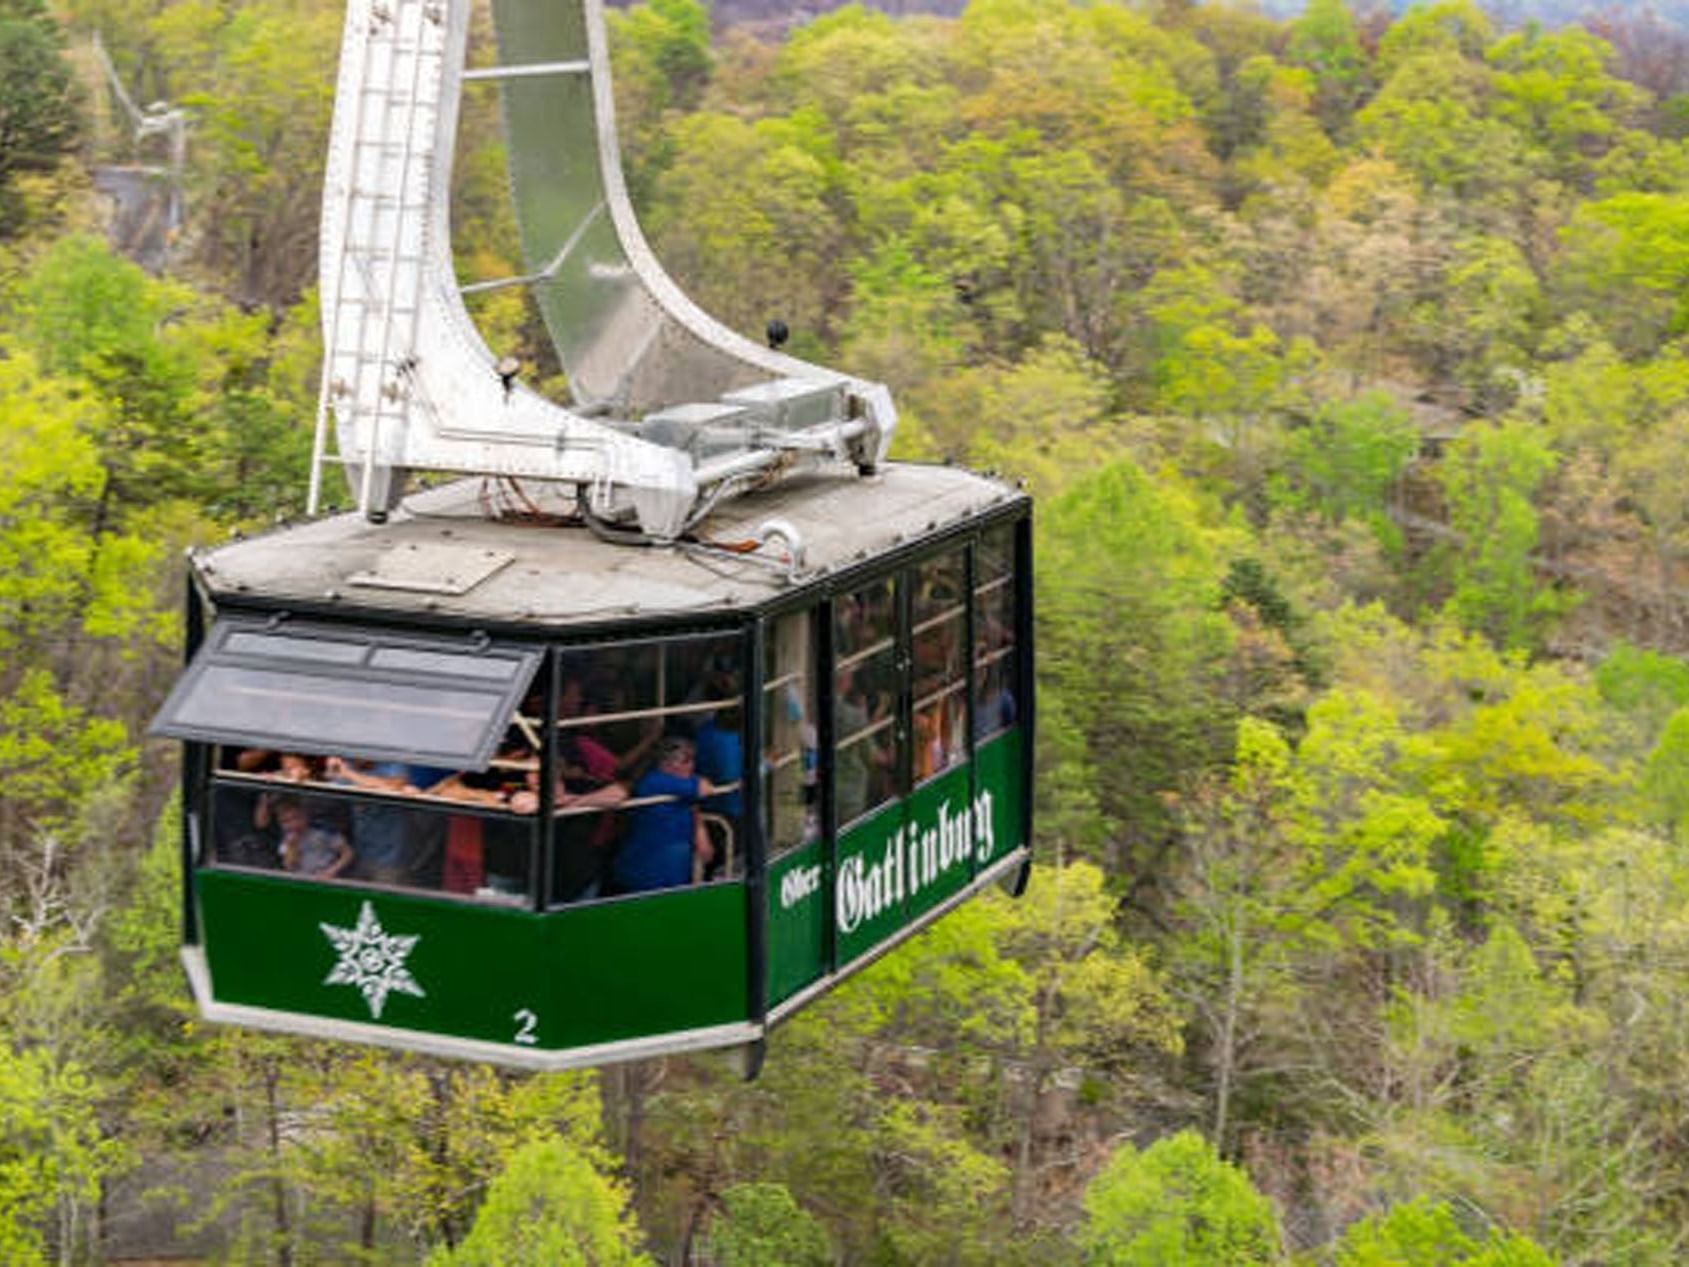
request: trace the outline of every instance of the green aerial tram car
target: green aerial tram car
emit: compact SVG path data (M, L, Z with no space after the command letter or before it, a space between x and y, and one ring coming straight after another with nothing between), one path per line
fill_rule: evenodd
M742 1048L753 1072L770 1025L990 883L1023 884L1028 866L1032 696L1029 499L999 481L952 467L887 463L896 416L888 389L783 354L784 323L770 320L766 348L710 320L661 270L638 229L619 169L601 0L491 0L492 46L473 48L470 0L348 0L318 250L324 361L307 508L316 516L328 468L338 465L358 509L195 555L188 598L189 663L153 730L184 741L184 960L202 1014L216 1021L549 1069L712 1047ZM464 281L452 256L449 207L461 96L497 91L523 275ZM545 326L547 374L491 349L468 309L478 294L518 287ZM413 471L467 476L411 494ZM532 389L528 378L567 381L568 404Z
M491 513L476 480L424 492L384 524L345 514L195 555L189 593L190 662L154 729L185 741L184 958L200 1008L208 1019L528 1067L563 1068L708 1047L744 1047L753 1070L769 1027L990 883L1023 884L1028 862L1032 713L1029 500L999 482L952 467L889 464L870 478L797 478L717 508L696 540L649 549L611 543L559 515ZM696 761L713 760L715 795L693 807L706 840L681 883L617 885L616 850L663 798L643 795L631 772L677 734L694 737ZM786 567L737 551L746 533L772 516L786 539Z

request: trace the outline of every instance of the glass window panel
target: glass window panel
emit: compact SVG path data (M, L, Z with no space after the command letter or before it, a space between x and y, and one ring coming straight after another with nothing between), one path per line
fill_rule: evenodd
M502 733L507 711L500 695L225 665L207 665L192 691L178 706L172 719L176 727L263 737L267 747L289 750L469 755L475 753L490 728Z
M563 729L595 729L617 724L627 731L625 723L655 716L665 719L662 726L690 734L715 710L738 701L741 636L737 634L603 645L564 653L560 659L560 720ZM630 729L636 735L646 728L636 725Z
M520 660L508 657L449 653L400 647L385 647L376 649L369 662L372 668L446 676L457 676L504 683L516 677L523 665Z
M762 808L765 832L771 856L813 839L819 832L819 810L817 798L817 752L814 612L802 611L783 614L771 625L764 642L764 686L762 764Z
M441 638L436 646L420 645L416 637L394 642L386 630L308 630L279 635L233 623L219 623L156 717L150 733L256 750L403 759L455 769L482 768L492 756L543 655L540 651L515 644L495 644L483 653L469 654L461 638Z
M965 551L959 550L919 564L912 572L914 625L912 630L913 772L916 782L935 776L966 758L965 721L966 664L965 660L966 612Z
M551 905L557 905L739 878L743 875L744 849L738 820L709 807L697 797L697 779L666 760L636 782L620 802L608 806L591 803L590 795L563 801L552 823Z
M835 741L833 771L837 818L840 828L900 794L901 739L895 719L901 683L893 637L894 587L890 578L835 600L835 645L838 649L834 690Z
M1017 580L1013 570L1014 524L1006 524L984 533L977 551L974 623L974 722L975 740L983 740L1015 724L1018 717L1018 702L1015 697L1017 656L1015 643Z
M458 813L435 798L395 797L392 801L350 798L299 790L284 784L267 786L257 781L219 783L214 787L210 863L288 872L303 878L356 882L417 891L451 893L486 901L526 904L534 829L532 815Z
M892 640L895 627L895 588L893 579L888 577L852 593L840 596L834 603L835 637L835 658L841 664L876 653Z
M703 879L722 878L742 866L744 737L741 670L742 634L736 633L595 646L567 652L559 660L557 816L552 826L551 902L555 904L692 883L695 869ZM700 800L698 779L708 781L716 792Z
M368 641L339 641L323 638L299 637L238 631L231 631L222 642L221 650L230 654L352 665L361 664L369 649Z
M1014 523L1000 525L986 531L979 541L976 558L976 579L981 586L990 581L1013 576L1014 569Z

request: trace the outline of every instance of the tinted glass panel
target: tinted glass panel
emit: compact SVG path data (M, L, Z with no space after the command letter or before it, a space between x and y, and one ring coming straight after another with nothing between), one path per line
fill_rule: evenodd
M965 725L966 668L965 661L966 612L965 552L960 550L916 566L913 572L912 614L913 774L916 782L938 775L966 758Z
M473 647L467 638L441 637L433 643L374 629L297 628L283 634L221 622L153 722L153 734L267 750L405 760L454 769L481 769L492 756L540 661L541 651L508 643Z
M603 645L566 651L559 659L556 814L552 824L549 901L556 904L685 885L739 874L743 859L742 794L744 748L741 670L742 634L734 633ZM715 790L703 797L701 780Z
M770 628L764 642L763 767L763 820L771 856L813 839L819 832L816 775L817 765L816 698L814 613L806 611L781 615Z
M440 798L411 796L390 802L340 797L328 791L254 782L222 782L214 787L210 863L285 872L304 878L367 883L384 887L456 894L486 901L527 902L534 823L531 814L456 812Z
M976 740L986 738L1013 725L1018 715L1015 632L1017 580L1013 571L1014 526L1006 524L983 535L976 557L976 585L974 597L974 727Z
M895 719L901 684L894 637L895 589L890 578L835 600L835 645L836 649L834 787L838 823L841 827L899 794L899 772L901 768L901 739Z
M195 690L175 711L174 722L180 726L263 737L267 747L342 752L473 752L489 727L503 728L505 713L499 696L481 693L243 667L210 665L200 674Z
M410 673L423 673L431 675L465 677L494 682L506 682L517 676L522 666L521 660L498 657L452 654L401 647L377 648L369 660L371 668Z
M245 632L231 632L223 642L222 649L230 654L256 656L271 659L288 659L341 664L359 664L371 649L366 641L339 641L317 638L301 638Z

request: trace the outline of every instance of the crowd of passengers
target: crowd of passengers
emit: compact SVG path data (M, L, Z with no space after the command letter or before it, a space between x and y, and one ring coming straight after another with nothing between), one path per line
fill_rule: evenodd
M530 816L539 810L540 761L529 730L512 725L494 762L486 771L458 771L406 764L247 749L224 760L231 771L293 785L284 789L221 784L217 790L218 858L225 863L282 870L319 879L337 878L486 897L528 894L531 825L515 818L450 813L449 808L412 808L389 801L349 801L307 794L311 785L335 786L393 797L464 803ZM593 707L582 678L566 677L560 687L555 846L551 898L559 902L677 887L718 874L729 862L741 805L742 741L736 676L713 670L698 698L716 704L677 716L639 718L634 725L599 726L590 721L595 713L617 711L618 697L606 691L611 708ZM529 716L540 710L532 699L521 710Z
M228 864L488 898L528 895L532 827L518 817L540 808L538 732L521 723L510 727L494 762L483 772L249 749L225 755L226 769L291 787L220 784L215 811L218 860ZM743 748L739 683L734 670L719 662L701 667L678 709L630 710L627 672L566 673L559 685L557 769L550 901L560 902L678 887L729 872L742 805ZM898 689L896 661L889 648L837 671L834 696L838 746L834 764L838 819L843 825L898 794L899 756L892 720ZM915 712L912 772L917 784L964 759L963 697L944 686L967 681L956 647L959 624L916 642L915 698L932 700ZM1013 724L1016 710L1004 670L976 673L973 708L976 739ZM816 835L814 728L795 688L786 704L802 746L802 839ZM308 794L313 785L433 802L455 802L508 812L505 816L455 814L446 805L412 809L393 800L351 801ZM890 636L890 615L867 604L846 636L858 646L872 646ZM1010 641L995 621L984 622L975 655L982 664ZM530 697L519 712L524 719L543 715L541 701Z

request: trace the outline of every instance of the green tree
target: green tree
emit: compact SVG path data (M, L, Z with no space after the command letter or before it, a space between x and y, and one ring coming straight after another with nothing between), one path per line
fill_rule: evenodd
M1481 424L1470 428L1454 446L1439 472L1448 502L1450 527L1459 534L1452 560L1453 589L1446 608L1467 629L1481 631L1506 648L1534 646L1549 621L1566 609L1567 600L1538 579L1533 555L1538 542L1538 516L1531 498L1555 466L1555 457L1535 428L1511 422L1497 425Z
M1351 400L1323 404L1306 427L1294 433L1286 445L1281 497L1292 506L1306 505L1337 522L1354 517L1367 524L1384 543L1395 545L1399 537L1390 520L1388 498L1419 448L1419 433L1412 420L1383 393L1369 393Z
M566 1267L638 1267L653 1261L638 1250L638 1230L626 1206L626 1194L615 1181L600 1173L590 1158L559 1138L540 1138L518 1148L489 1189L471 1231L455 1249L439 1248L428 1260L430 1267L500 1267L512 1263L546 1263Z
M70 67L63 57L63 35L42 0L8 0L0 6L0 237L16 228L20 210L12 179L21 172L50 170L70 151L79 137L78 96Z
M1663 340L1689 329L1689 219L1689 195L1629 191L1582 205L1562 232L1565 248L1557 266L1555 279L1564 302L1592 316L1620 351L1632 357L1652 354Z
M1286 56L1291 62L1307 67L1315 76L1317 112L1328 133L1336 137L1345 130L1351 113L1370 89L1370 67L1346 0L1311 0L1291 27L1291 36Z
M712 1223L709 1238L711 1254L722 1267L830 1267L835 1258L821 1223L797 1204L783 1184L741 1183L721 1193L722 1210Z
M1229 754L1230 724L1226 709L1214 707L1216 689L1233 641L1232 627L1218 607L1220 585L1237 531L1210 527L1202 499L1169 471L1154 479L1131 461L1119 460L1088 476L1045 505L1039 519L1039 603L1044 695L1058 697L1061 714L1074 735L1082 735L1105 840L1099 861L1118 874L1153 872L1151 858L1136 851L1170 846L1169 796Z
M1336 1243L1332 1258L1335 1267L1553 1267L1553 1261L1542 1249L1520 1235L1492 1232L1480 1242L1463 1233L1448 1206L1421 1199L1391 1208L1387 1213L1371 1216L1352 1225Z
M1221 1159L1198 1133L1188 1130L1163 1139L1140 1152L1125 1144L1089 1186L1085 1199L1086 1220L1079 1237L1089 1263L1111 1267L1237 1267L1281 1261L1280 1236L1271 1201L1256 1191L1244 1171Z

